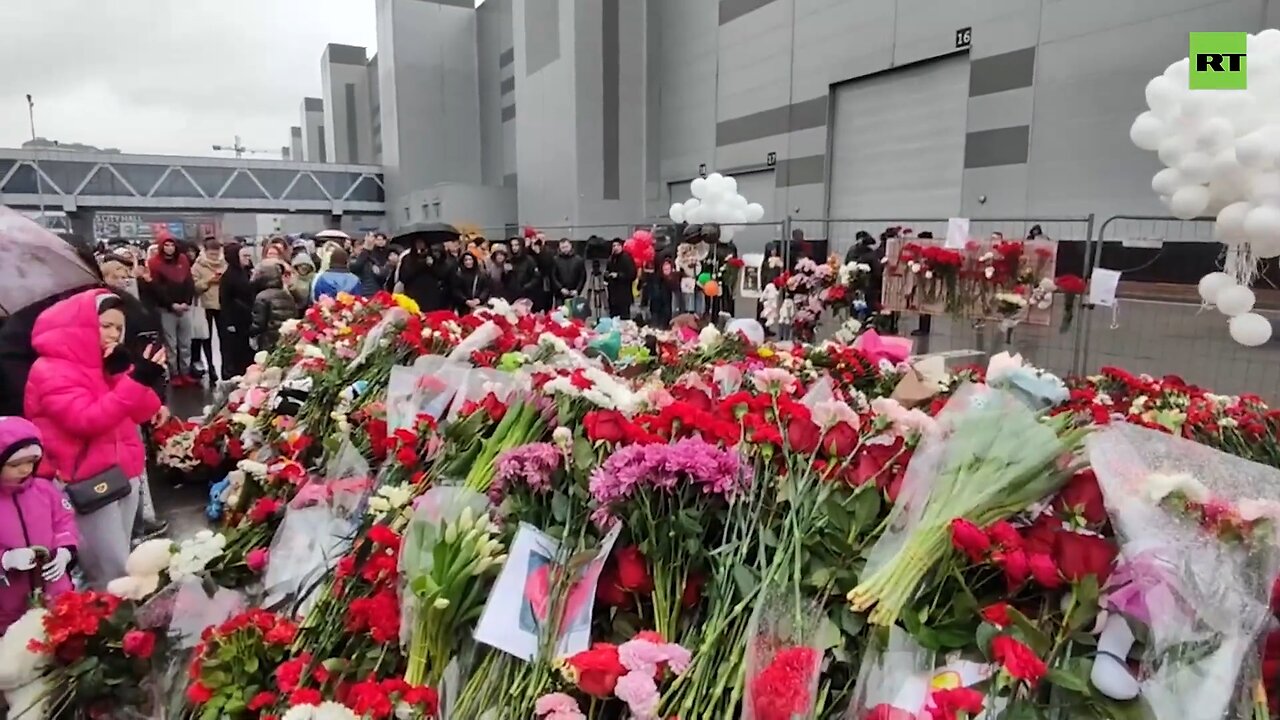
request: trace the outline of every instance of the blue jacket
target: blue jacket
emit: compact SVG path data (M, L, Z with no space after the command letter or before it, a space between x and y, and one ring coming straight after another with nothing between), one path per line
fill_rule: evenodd
M332 269L320 274L315 280L312 291L312 300L315 301L324 295L336 297L339 292L345 292L351 294L359 294L360 288L360 280L356 275L345 269Z

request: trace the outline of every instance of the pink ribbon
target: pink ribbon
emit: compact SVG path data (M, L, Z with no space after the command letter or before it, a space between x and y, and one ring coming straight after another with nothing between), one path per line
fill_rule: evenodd
M913 345L911 339L891 336L881 336L876 330L872 329L867 331L856 339L853 347L862 353L875 363L885 360L896 365L906 361L910 355Z

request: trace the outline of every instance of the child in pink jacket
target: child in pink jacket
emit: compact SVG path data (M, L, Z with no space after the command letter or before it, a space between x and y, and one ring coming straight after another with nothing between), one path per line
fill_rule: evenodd
M27 611L32 594L40 590L47 601L73 588L67 570L73 562L78 541L74 514L68 501L57 485L51 480L36 476L35 471L43 455L40 432L32 422L16 417L0 417L0 586L0 634Z

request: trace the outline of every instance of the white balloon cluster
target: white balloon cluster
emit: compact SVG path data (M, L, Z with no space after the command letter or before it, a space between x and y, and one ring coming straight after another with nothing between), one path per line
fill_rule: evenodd
M1272 333L1269 320L1251 312L1256 298L1248 286L1254 278L1258 259L1280 257L1280 30L1268 29L1247 38L1247 90L1190 90L1188 58L1176 61L1146 85L1145 95L1150 110L1139 115L1130 128L1130 138L1137 147L1155 152L1166 167L1155 174L1151 186L1175 217L1187 219L1216 214L1214 237L1228 247L1227 272L1207 275L1198 285L1202 299L1230 317L1231 336L1243 345L1255 346L1266 343Z
M690 187L693 197L686 202L673 204L668 212L671 220L678 223L685 222L692 224L720 224L722 240L730 240L744 223L758 222L764 215L764 207L758 203L751 203L739 193L737 181L731 176L726 176L719 173L713 173L705 178L697 178L692 181Z

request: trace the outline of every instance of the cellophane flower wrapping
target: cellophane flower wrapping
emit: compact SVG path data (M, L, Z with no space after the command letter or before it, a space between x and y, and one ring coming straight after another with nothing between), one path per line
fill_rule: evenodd
M412 428L420 415L428 415L438 422L444 418L454 398L471 369L469 365L437 355L420 356L411 366L396 366L391 369L386 401L388 430L392 432L398 429Z
M745 695L741 716L741 720L807 720L814 717L823 653L818 637L821 619L825 617L821 605L795 597L784 584L762 592L747 635Z
M974 459L1005 463L1011 468L1031 459L1022 456L997 457L996 451L1016 451L1038 447L1049 453L1062 448L1052 429L1038 422L1036 413L1012 393L983 385L969 384L957 391L937 417L935 425L923 435L908 465L897 502L890 514L888 528L871 549L863 577L870 576L897 556L920 523L930 502L942 499L933 497L939 474L951 471ZM1028 443L1026 448L998 447L994 444L1002 434L1006 436L1016 432ZM975 486L967 505L972 505L981 495L995 493L999 488ZM975 443L966 441L975 430L985 434Z
M409 319L409 314L403 309L399 307L392 307L385 311L381 320L367 333L362 342L358 353L348 366L350 370L355 370L369 358L385 340L389 342L396 328L402 326Z
M366 460L348 439L330 464L322 482L309 482L301 487L286 509L284 517L273 538L269 552L270 561L262 579L267 595L267 607L289 598L304 612L314 603L321 579L351 547L355 528L371 487L371 471Z
M873 634L859 666L859 674L843 720L927 720L934 716L933 691L969 687L982 688L996 671L995 667L985 662L958 656L945 657L920 645L908 632L896 625ZM966 720L989 720L1001 717L1007 701L992 697L988 694L985 711Z
M460 385L452 400L447 417L450 421L456 420L469 402L478 403L492 393L498 401L506 403L515 391L519 383L519 376L514 373L487 368L475 368L469 370L464 376Z
M1224 717L1247 717L1248 689L1258 675L1258 639L1270 622L1269 600L1272 583L1280 569L1275 520L1280 503L1280 470L1254 463L1189 440L1126 423L1114 423L1087 440L1087 449L1122 551L1115 575L1141 585L1141 592L1113 610L1123 612L1133 624L1147 623L1147 638L1141 650L1139 680L1141 697L1153 720L1217 720ZM1115 586L1114 576L1103 594L1117 599L1133 588Z

